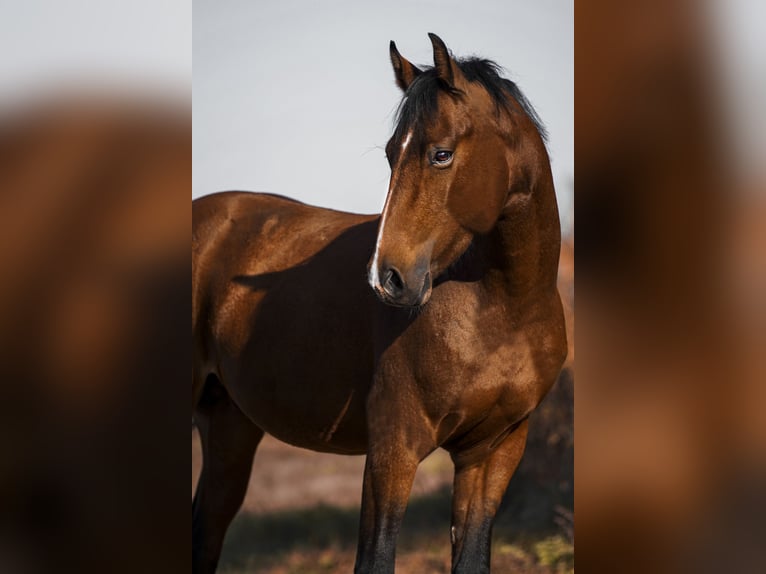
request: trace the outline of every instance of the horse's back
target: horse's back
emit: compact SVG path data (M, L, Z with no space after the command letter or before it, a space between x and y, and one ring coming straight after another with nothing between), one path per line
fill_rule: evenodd
M198 315L205 304L204 296L227 290L231 285L231 279L281 272L291 267L303 263L351 228L374 220L375 216L359 215L312 206L283 196L264 193L229 191L204 196L192 202L192 234L193 328L198 322Z
M197 199L193 205L193 311L194 367L197 384L208 372L216 373L242 410L258 425L283 440L311 448L341 452L358 452L363 447L356 438L344 445L344 436L365 437L362 421L363 399L372 376L371 307L375 299L366 282L366 266L373 250L378 216L358 215L310 206L287 198L265 194L227 192ZM283 428L283 420L301 420L304 429ZM341 410L347 423L327 434Z
M202 254L218 241L228 238L232 231L242 230L257 236L259 222L273 214L307 206L297 201L284 197L268 194L232 191L227 191L204 196L192 201L192 258L194 267L202 261Z
M245 257L262 247L268 247L268 254L274 254L279 261L273 264L278 267L286 265L285 257L299 259L311 254L312 248L321 247L323 242L331 240L334 233L338 234L355 225L373 220L377 216L353 214L309 205L293 199L273 194L231 191L204 196L193 201L192 212L192 248L193 264L203 263L203 254L213 244L222 242L238 247L231 252L235 256ZM262 249L258 254L258 263L264 263L263 253Z

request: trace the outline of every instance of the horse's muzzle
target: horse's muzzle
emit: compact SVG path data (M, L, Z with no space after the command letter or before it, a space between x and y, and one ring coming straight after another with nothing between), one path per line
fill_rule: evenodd
M394 266L382 265L379 274L379 284L373 286L376 293L383 302L393 306L406 307L420 307L428 301L432 288L431 274L427 267L424 269L416 268L409 274L404 274Z

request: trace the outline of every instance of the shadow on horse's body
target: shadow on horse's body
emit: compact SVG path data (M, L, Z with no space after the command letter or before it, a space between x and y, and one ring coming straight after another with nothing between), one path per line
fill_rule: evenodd
M204 465L193 507L194 572L214 571L225 532L244 497L254 453L264 432L297 446L334 453L367 454L356 572L393 572L396 537L418 463L437 447L448 449L456 466L451 534L454 572L488 572L492 519L524 449L528 417L555 381L566 353L563 313L556 285L560 232L549 163L537 119L513 84L500 78L492 64L481 60L454 61L439 38L433 35L435 67L422 72L401 57L392 42L391 57L398 82L406 94L396 131L386 150L393 169L389 194L382 217L350 214L308 206L279 196L233 192L210 195L193 202L193 412L202 436Z

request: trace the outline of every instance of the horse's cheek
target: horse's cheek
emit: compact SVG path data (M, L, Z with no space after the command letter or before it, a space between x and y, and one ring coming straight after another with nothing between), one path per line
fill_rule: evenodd
M486 234L493 228L501 211L504 194L503 178L499 177L493 170L485 170L489 177L480 180L480 188L473 179L471 184L456 180L448 198L448 208L460 225L474 233L481 234ZM487 193L488 188L497 192Z

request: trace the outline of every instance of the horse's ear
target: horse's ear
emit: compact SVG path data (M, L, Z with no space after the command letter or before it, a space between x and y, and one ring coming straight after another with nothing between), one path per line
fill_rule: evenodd
M439 78L452 88L455 88L457 77L461 74L457 65L451 56L444 42L436 34L428 33L429 37L432 43L433 47L434 67Z
M400 55L397 49L394 41L390 41L390 57L394 69L397 85L405 92L409 86L422 71Z

